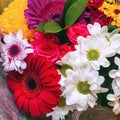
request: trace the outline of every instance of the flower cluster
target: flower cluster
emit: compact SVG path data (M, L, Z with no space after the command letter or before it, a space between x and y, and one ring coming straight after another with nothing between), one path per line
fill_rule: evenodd
M34 119L43 119L52 115L52 120L65 120L67 114L76 110L80 112L86 111L88 107L94 108L95 105L101 105L107 107L113 107L113 112L116 114L120 113L120 46L119 15L119 4L115 2L115 0L54 0L13 0L0 16L0 60L2 67L6 74L6 79L4 84L7 89L5 96L5 98L8 93L13 97L15 104L23 117L29 120ZM10 117L12 109L10 105ZM20 114L18 111L14 114ZM2 98L2 94L0 97L3 103ZM114 11L111 6L114 6ZM15 106L13 110L17 109ZM21 119L16 117L17 120ZM111 13L110 9L113 10Z

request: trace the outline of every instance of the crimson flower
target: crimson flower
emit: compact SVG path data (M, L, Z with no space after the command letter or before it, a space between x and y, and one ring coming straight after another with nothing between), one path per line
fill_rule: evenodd
M20 73L13 71L15 72L8 73L7 82L8 86L13 93L16 104L19 109L20 110L25 112L26 113L31 114L31 116L36 117L44 116L45 114L50 112L54 110L52 108L56 106L59 103L60 99L61 92L60 90L60 86L58 83L60 79L60 76L57 71L57 68L52 62L48 61L47 62L45 58L39 56L35 56L32 54L30 54L26 59L27 67L23 73L24 74L18 74Z

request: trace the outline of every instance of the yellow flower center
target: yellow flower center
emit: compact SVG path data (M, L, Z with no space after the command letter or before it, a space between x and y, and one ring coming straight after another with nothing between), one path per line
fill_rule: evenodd
M90 93L90 88L89 90L90 86L87 82L79 82L77 85L77 91L78 89L79 93L86 94Z
M99 60L98 59L100 56L100 52L96 49L91 49L87 51L87 57L89 61L95 60Z

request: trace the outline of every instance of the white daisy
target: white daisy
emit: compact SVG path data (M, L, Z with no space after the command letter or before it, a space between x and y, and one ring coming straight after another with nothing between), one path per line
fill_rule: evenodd
M108 57L110 57L116 54L117 53L115 52L120 53L120 47L119 46L120 42L120 38L119 29L116 29L110 33L108 31L108 27L106 26L100 27L102 26L98 23L96 22L92 25L93 24L88 24L87 26L90 34L93 35L100 35L104 37L105 37L109 45L109 52L110 50L112 54L110 54L112 55Z
M75 46L77 50L76 49L76 54L78 54L80 56L81 60L80 62L83 64L86 63L91 65L93 69L98 70L100 69L100 66L107 67L110 65L109 60L108 62L107 57L111 55L111 53L112 52L108 51L109 45L108 47L108 42L107 42L105 37L102 35L97 35L95 36L89 36L86 38L80 36L79 38L78 36L78 45ZM77 59L76 57L75 59Z
M114 63L118 66L118 70L114 69L109 72L109 76L112 78L115 78L120 77L120 58L116 57L114 59Z
M108 94L107 97L108 100L112 102L108 102L109 105L113 107L113 111L115 114L119 114L120 112L120 78L117 78L113 80L112 85L113 90L114 94Z
M50 113L49 113L45 116L52 116L52 120L65 120L65 116L70 112L68 111L73 111L74 107L72 106L70 106L66 105L66 102L64 97L60 97L62 98L58 106L52 109L54 110L54 111Z
M23 39L22 41L23 33L22 35L22 30L19 30L16 36L13 32L8 33L10 34L6 36L5 36L3 40L4 42L5 43L1 43L2 50L1 51L1 57L3 61L2 60L3 64L2 65L4 66L4 70L6 71L10 71L15 70L21 73L24 71L22 70L26 68L26 62L24 60L27 56L28 54L33 52L32 46L30 45L26 39Z
M82 111L87 109L88 107L89 106L93 108L96 103L97 98L97 94L96 93L106 92L108 90L105 88L101 88L101 85L104 81L104 77L100 76L99 77L98 71L90 71L89 69L81 68L77 71L74 71L69 69L69 70L66 71L67 75L67 76L64 82L65 82L65 88L63 92L63 94L66 99L66 104L69 105L74 105L78 106L75 108L79 111Z
M90 34L92 35L101 34L105 34L103 35L108 34L108 27L106 26L101 27L101 25L97 22L93 23L95 24L88 24L87 27L89 31Z

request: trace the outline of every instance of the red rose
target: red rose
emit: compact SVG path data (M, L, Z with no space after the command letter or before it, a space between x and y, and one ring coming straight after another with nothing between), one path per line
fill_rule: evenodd
M101 26L108 25L112 22L112 18L110 18L106 17L106 16L102 11L96 10L91 12L90 23L93 24L95 22L97 22L101 24Z
M37 31L36 33L35 31L35 40L39 40L37 41L42 42L44 41L49 42L49 41L56 44L59 44L60 42L57 36L53 34L48 34L41 32Z
M34 51L34 55L44 56L44 57L48 59L46 60L49 60L53 62L54 62L58 59L59 55L59 50L58 45L50 42L47 42L43 41L45 42L40 42L36 40L34 41L31 42L31 43L33 46Z
M70 45L66 43L64 44L63 44L59 46L59 50L60 54L59 55L59 60L61 58L66 54L71 51L75 50L74 46L72 45Z
M89 0L87 7L88 7L91 8L89 7L94 8L98 8L103 4L104 0Z
M85 37L89 35L89 32L86 25L84 24L77 23L72 26L73 27L68 28L67 35L70 40L73 44L77 44L77 38L78 36L82 36Z

